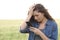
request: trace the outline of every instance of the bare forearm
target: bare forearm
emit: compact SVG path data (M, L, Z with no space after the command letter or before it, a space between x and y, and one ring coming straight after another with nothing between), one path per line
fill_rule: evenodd
M40 36L43 40L49 40L49 38L41 31L39 31L41 30L33 27L30 27L30 31L34 32L35 34Z
M40 31L39 34L40 32L39 36L44 40L49 40L49 39L44 33Z
M24 30L25 29L27 25L26 22L30 22L29 21L31 17L31 15L28 15L27 19L23 22L20 28L22 30Z
M22 28L22 30L26 28L27 26L26 22L29 22L33 14L33 9L35 8L31 7L29 10L29 13L26 20L24 21L20 28L21 30Z
M25 29L27 25L25 21L21 24L20 29L20 30L24 30Z

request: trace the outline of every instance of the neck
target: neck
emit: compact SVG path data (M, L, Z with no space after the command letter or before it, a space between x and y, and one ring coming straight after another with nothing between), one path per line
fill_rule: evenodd
M44 17L41 22L41 24L42 24L46 23L47 19L47 18Z

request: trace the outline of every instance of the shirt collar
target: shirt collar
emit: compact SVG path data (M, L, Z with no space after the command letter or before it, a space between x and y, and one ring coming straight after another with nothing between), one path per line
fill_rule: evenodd
M51 20L48 19L46 23L46 25L50 25L51 24Z

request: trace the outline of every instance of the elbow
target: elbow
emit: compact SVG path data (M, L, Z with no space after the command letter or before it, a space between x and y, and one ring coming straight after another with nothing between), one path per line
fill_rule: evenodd
M25 33L25 31L20 29L21 34L22 33Z
M24 33L26 33L26 29L22 29L20 28L19 32Z
M23 30L20 26L19 32L22 33L24 33L24 28Z
M24 33L28 33L28 29L25 28L25 29L20 28L19 32Z

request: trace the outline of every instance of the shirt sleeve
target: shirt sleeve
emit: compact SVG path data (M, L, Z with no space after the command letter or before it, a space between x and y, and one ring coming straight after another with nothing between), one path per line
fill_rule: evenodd
M54 24L52 30L52 34L51 38L48 39L50 40L58 40L57 37L58 37L58 33L57 24Z
M21 28L20 31L22 33L29 33L30 31L28 27L30 26L27 26L26 28L22 30Z

